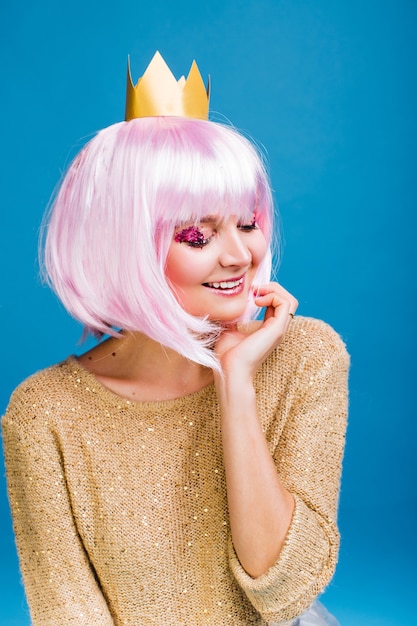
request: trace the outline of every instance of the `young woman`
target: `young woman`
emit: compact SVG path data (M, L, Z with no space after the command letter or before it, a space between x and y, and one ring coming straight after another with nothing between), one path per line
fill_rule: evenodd
M90 351L32 376L14 392L3 423L9 492L22 571L33 621L35 625L165 625L332 624L336 622L315 600L333 576L338 550L336 515L346 418L347 354L339 336L323 322L295 316L297 300L269 277L273 233L271 192L264 167L252 145L234 130L174 109L173 116L151 108L150 112L102 130L78 155L67 172L51 210L45 244L45 266L50 281L69 312L95 334L109 336ZM266 310L262 322L249 319L262 307Z

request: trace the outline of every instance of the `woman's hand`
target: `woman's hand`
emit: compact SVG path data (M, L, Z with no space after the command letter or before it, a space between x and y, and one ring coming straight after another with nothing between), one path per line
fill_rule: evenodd
M216 345L216 352L219 358L224 374L246 375L252 378L258 368L271 352L282 340L296 310L298 305L297 300L279 284L272 282L254 289L255 304L266 309L263 321L237 325L237 328L224 330Z

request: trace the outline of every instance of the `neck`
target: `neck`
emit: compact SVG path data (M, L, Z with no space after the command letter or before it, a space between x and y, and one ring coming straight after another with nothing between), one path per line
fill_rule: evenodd
M79 357L81 364L89 370L106 387L122 396L133 400L146 401L152 401L177 398L198 391L212 382L213 376L211 370L188 359L144 335L136 332L125 332L121 338L111 338L103 342L88 352Z

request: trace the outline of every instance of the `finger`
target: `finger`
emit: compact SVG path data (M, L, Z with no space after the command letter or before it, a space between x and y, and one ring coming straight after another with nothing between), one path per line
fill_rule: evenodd
M266 307L266 317L281 315L287 315L293 317L298 305L297 300L291 296L285 297L284 298L279 294L273 293L269 293L263 296L260 296L255 299L255 303L257 306Z
M253 291L255 295L264 295L268 293L273 292L283 296L283 297L287 297L292 298L292 294L286 290L283 286L276 282L272 282L260 285L252 286Z
M277 283L268 283L268 284L255 287L254 292L255 303L259 306L270 306L278 307L282 302L287 301L290 303L289 313L294 314L298 306L298 301L294 296ZM263 300L262 298L270 294L276 296L271 303L267 300Z

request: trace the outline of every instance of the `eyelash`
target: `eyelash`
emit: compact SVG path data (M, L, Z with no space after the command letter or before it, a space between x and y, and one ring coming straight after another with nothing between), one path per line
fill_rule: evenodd
M248 224L238 224L238 228L244 232L249 232L258 228L258 226L255 218L253 218L252 222Z
M201 248L205 247L213 238L214 234L207 238L206 239L197 226L189 226L175 234L174 241L180 243L186 243L189 247ZM255 217L250 224L238 224L237 227L244 232L250 232L258 228Z

